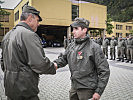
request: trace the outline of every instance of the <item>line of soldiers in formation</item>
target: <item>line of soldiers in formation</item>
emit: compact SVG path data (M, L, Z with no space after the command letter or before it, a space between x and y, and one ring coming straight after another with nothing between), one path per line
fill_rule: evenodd
M116 58L116 45L117 47L117 54L118 58L117 58L118 60L116 61L120 61L124 62L125 59L127 64L130 60L131 63L133 63L133 35L129 35L129 37L125 38L124 38L121 36L120 35L117 41L115 38L115 36L112 36L111 40L109 42L109 39L105 36L103 40L99 37L95 37L97 38L95 39L94 40L92 36L91 39L92 40L99 44L102 48L104 54L107 59L108 59L108 47L110 44L110 58L111 56L110 60L115 60ZM65 49L70 42L71 44L71 40L69 37L68 40L65 36L64 39L64 47Z
M117 45L117 54L118 58L117 58L118 60L116 61L120 61L124 62L125 59L127 64L130 60L132 64L133 62L133 37L132 35L128 35L130 36L126 38L122 38L122 36L119 37L117 41L113 35L111 39L109 43L108 37L107 39L106 36L104 38L101 44L101 40L100 38L96 38L94 41L100 45L102 45L103 52L105 55L108 60L108 47L110 43L110 56L111 56L110 60L115 60L116 58L116 48L115 48Z

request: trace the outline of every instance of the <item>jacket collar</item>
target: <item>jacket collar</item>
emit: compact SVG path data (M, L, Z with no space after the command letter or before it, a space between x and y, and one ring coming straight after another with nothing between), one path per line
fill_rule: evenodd
M24 22L20 22L15 26L17 27L18 26L22 26L28 29L29 30L33 31L34 32L30 27L29 25Z
M89 35L85 35L87 36L84 38L79 38L75 39L75 41L77 44L81 44L81 43L85 42L85 41L90 39Z

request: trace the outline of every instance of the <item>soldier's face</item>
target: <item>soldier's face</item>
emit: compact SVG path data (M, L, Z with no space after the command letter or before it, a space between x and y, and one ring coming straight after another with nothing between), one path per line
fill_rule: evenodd
M31 18L31 28L32 28L34 32L36 32L39 25L39 17L35 15L35 16Z
M74 27L72 32L74 36L74 38L84 38L86 36L87 28L82 29L81 27Z
M114 39L114 37L111 38Z

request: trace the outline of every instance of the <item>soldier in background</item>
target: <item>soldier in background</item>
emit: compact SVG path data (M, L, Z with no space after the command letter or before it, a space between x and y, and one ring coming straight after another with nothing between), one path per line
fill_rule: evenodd
M67 46L67 39L65 35L64 37L64 46L65 50Z
M73 37L71 36L70 38L70 35L67 39L66 36L64 36L64 48L66 49L69 44L73 41Z
M95 42L101 46L102 45L102 41L100 37L98 37L100 36L96 37Z
M92 36L91 39L92 41L96 41L95 40Z
M124 38L123 40L121 35L118 39L117 52L118 56L118 60L116 61L121 61L121 59L123 63L124 61L124 53L125 43Z
M116 52L115 48L117 44L117 41L115 40L115 36L112 36L112 38L110 42L110 53L111 59L109 60L115 60L116 56L115 52Z
M127 41L129 37L127 36L125 40L124 39L125 43L124 54L125 61L126 59L127 61Z
M129 62L131 59L131 63L133 63L133 36L131 35L129 35L129 38L127 40L127 61L125 62Z
M108 58L108 49L109 41L106 37L106 34L103 40L102 46L103 48L103 52L106 57L107 60Z

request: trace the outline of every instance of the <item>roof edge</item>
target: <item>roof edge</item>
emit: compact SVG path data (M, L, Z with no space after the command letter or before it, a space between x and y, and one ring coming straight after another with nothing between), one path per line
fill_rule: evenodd
M13 8L15 9L20 3L24 0L22 0L16 5L17 6Z

